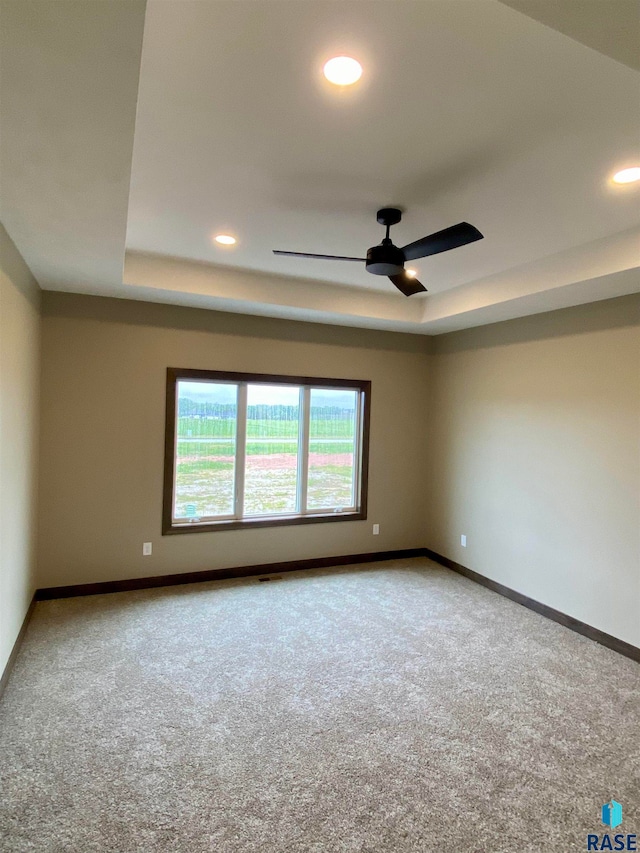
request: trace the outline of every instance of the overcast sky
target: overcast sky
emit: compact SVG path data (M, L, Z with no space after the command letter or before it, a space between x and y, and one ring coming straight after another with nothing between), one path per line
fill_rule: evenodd
M224 404L235 403L237 389L234 384L191 381L179 380L179 397L190 399L198 403L206 402ZM299 388L277 385L250 384L248 388L248 405L282 405L297 406L299 401ZM355 404L355 392L322 388L312 391L311 405L335 405L347 408L353 408Z

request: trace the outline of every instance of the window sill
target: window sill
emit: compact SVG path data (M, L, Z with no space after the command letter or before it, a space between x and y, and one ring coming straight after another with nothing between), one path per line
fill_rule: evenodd
M208 532L230 530L253 529L282 526L293 526L303 524L366 520L366 511L360 510L355 512L332 513L319 515L289 516L249 519L214 522L210 521L204 522L178 524L174 523L167 527L163 527L162 534L169 535L202 532Z

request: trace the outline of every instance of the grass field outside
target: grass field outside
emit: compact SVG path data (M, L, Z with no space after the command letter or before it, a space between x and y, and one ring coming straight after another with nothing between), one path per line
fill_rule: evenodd
M176 464L175 517L195 516L204 517L232 514L235 471L235 420L230 418L179 417L178 422ZM294 513L296 509L298 454L298 424L296 420L250 420L247 424L245 475L245 515ZM308 496L308 509L319 509L350 506L353 502L352 492L354 444L354 421L343 419L311 419L310 428Z
M231 418L199 417L178 417L178 436L182 438L232 438L235 434L235 419ZM298 434L298 420L254 419L247 419L247 437L276 438L296 438ZM324 419L312 418L310 422L310 438L353 438L353 419Z

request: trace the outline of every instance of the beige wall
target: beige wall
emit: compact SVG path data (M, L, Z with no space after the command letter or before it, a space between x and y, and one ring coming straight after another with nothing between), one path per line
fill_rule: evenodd
M364 552L427 546L521 592L638 646L640 639L640 296L631 296L429 339L420 337L243 316L129 301L48 292L44 296L42 381L41 502L38 586L49 586ZM173 366L372 379L373 383L369 512L368 521L161 537L161 519L165 368ZM141 557L142 541L153 541L153 557ZM381 536L372 537L372 523L381 524ZM468 536L468 548L460 547L460 533Z
M423 337L307 324L137 302L57 293L44 293L42 381L41 484L42 513L39 542L39 586L50 586L421 546L424 542L424 433L427 411L429 340ZM369 518L365 521L169 536L161 537L165 385L166 366L372 379ZM142 557L142 541L153 541L153 556ZM372 536L372 523L380 523L380 536Z
M39 288L4 228L0 224L0 675L4 669L18 634L35 588L36 464L38 422L39 350L40 341Z
M640 294L438 337L433 361L432 432L429 521L425 545L486 576L635 645L640 645ZM460 547L460 534L467 534L467 548Z

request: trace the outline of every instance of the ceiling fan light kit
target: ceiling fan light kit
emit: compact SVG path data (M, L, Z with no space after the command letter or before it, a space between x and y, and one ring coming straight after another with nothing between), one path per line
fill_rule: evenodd
M415 260L460 247L484 238L480 231L468 223L462 222L409 244L402 248L395 246L389 236L391 226L401 222L402 212L399 208L382 208L377 213L377 222L386 227L386 234L381 243L368 249L366 258L362 258L304 253L281 250L273 250L273 254L280 255L330 260L357 261L365 263L366 270L375 275L387 276L398 290L407 297L427 290L416 278L405 271L405 261Z

